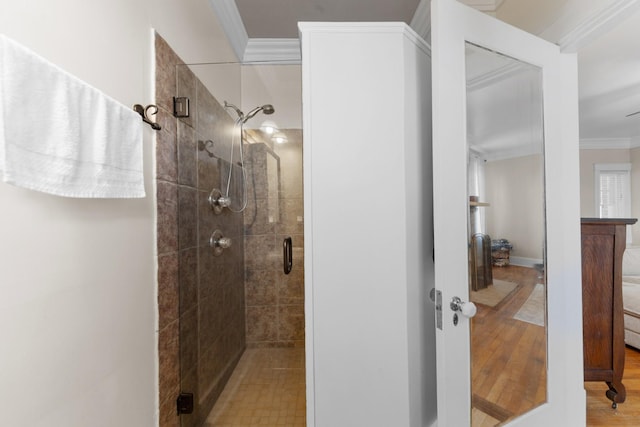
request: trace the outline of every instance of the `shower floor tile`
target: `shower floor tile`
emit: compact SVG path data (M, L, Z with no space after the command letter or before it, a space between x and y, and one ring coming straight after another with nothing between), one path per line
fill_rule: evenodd
M261 426L304 427L306 423L304 348L247 348L244 353L225 388L205 423L205 427L240 427Z

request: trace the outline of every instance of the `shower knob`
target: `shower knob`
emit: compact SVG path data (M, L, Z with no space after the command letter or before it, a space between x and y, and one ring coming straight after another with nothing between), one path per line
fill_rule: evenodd
M232 241L229 237L224 237L220 230L215 230L212 234L209 240L209 245L213 248L213 252L215 256L220 256L225 249L231 247Z
M220 214L225 207L229 207L231 203L231 199L227 196L223 196L220 190L214 188L211 192L208 198L209 203L216 214Z
M450 304L450 307L454 312L459 313L463 316L467 318L471 318L475 316L477 309L476 305L472 302L464 302L458 297L453 297Z

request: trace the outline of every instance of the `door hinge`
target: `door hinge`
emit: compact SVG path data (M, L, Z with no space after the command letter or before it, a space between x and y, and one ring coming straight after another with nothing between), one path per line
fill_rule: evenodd
M178 118L184 118L189 117L190 113L189 108L189 98L185 97L173 97L174 111L174 116Z
M185 414L189 414L193 413L194 405L194 397L193 393L181 392L177 399L177 415Z

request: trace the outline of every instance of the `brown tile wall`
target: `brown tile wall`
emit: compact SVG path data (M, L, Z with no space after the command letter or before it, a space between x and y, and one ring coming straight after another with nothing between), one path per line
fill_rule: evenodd
M256 143L247 146L247 163L249 202L244 217L245 241L245 276L247 347L304 347L304 274L303 251L303 199L302 176L302 134L300 130L285 130L288 143L272 145L266 136L259 131L248 131L250 139ZM283 238L291 235L294 248L293 268L289 276L283 273ZM267 161L268 157L279 158L279 176L277 192L269 188Z
M233 128L233 121L215 98L183 63L163 39L156 34L156 103L159 108L157 119L163 129L157 133L157 212L159 339L159 363L160 427L198 426L211 410L245 347L245 316L243 215L226 210L220 215L214 215L207 201L210 190L225 181L228 164L198 149L198 140L223 141ZM216 228L233 240L232 247L216 258L209 246L209 237ZM196 410L193 415L176 416L176 399L180 391L195 393ZM173 96L189 96L191 111L190 118L175 119L173 115Z

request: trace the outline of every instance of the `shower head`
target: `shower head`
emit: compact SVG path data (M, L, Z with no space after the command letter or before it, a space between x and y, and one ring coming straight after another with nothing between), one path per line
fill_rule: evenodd
M264 114L269 115L274 113L275 111L274 106L270 104L266 104L261 107L263 111Z
M273 114L275 111L274 107L270 104L265 104L265 105L257 107L252 110L248 113L246 115L242 120L243 123L245 123L250 119L252 118L261 111L265 114L268 115Z
M267 115L273 114L275 111L274 107L270 104L266 104L255 108L245 115L238 107L224 100L224 108L231 108L237 113L239 121L244 124L250 119L252 118L261 111Z

